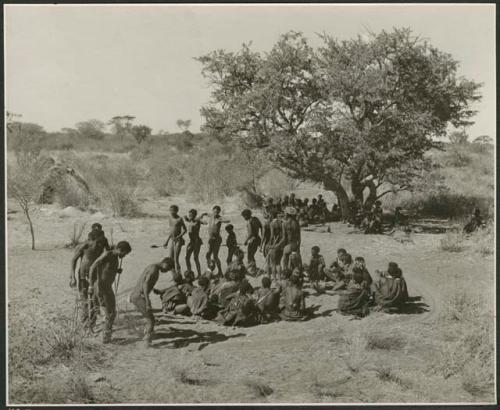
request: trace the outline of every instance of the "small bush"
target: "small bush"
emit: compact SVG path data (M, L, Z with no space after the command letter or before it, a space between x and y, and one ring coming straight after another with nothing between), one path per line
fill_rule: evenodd
M465 167L471 164L472 160L471 156L463 149L453 147L448 153L447 151L447 156L445 160L445 163L447 166L459 168L460 167Z
M369 350L379 349L380 350L400 350L407 344L403 336L395 334L395 335L388 334L374 333L369 333L365 335L365 337L367 342L366 347Z
M247 380L246 382L245 380L245 385L251 389L258 397L268 397L274 392L272 388L267 384L263 382L259 381L251 380Z
M361 335L357 334L352 336L345 340L349 347L347 356L343 358L346 365L349 370L353 373L359 373L366 365L368 363L369 357L366 351L367 344L365 339Z
M75 223L74 222L72 231L70 235L70 241L69 243L65 245L65 247L70 248L74 248L80 244L81 243L81 239L86 226L86 221L82 224Z
M440 241L440 249L447 252L462 252L465 248L463 244L464 238L465 240L463 233L455 231L448 231L445 235Z

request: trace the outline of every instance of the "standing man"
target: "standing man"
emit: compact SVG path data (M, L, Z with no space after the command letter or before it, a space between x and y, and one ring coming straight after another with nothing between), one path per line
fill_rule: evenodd
M272 219L270 225L270 245L268 257L267 257L270 268L270 273L272 274L273 280L276 280L277 274L280 281L281 279L281 265L280 265L283 252L283 249L279 246L282 238L283 232L282 222L281 218L282 214L279 214L275 211L272 216Z
M146 325L144 331L144 340L148 348L150 346L152 341L155 321L149 296L159 278L159 272L165 272L172 271L175 267L174 261L170 257L166 257L161 262L149 265L146 268L138 280L130 296L130 302L134 304L139 312L146 318Z
M247 253L248 269L250 273L255 275L257 272L255 257L255 254L261 243L261 239L260 234L263 229L262 225L260 221L257 217L253 216L251 210L245 208L241 214L247 223L247 238L244 243L247 247Z
M70 287L74 288L78 286L80 310L80 320L85 327L93 324L89 322L90 315L88 301L89 279L89 272L90 268L97 258L102 254L105 249L105 244L100 233L92 229L88 236L88 240L77 248L71 260L70 281ZM77 263L80 258L80 264L78 272L78 282L75 273Z
M130 253L132 249L129 243L125 241L121 241L116 246L105 252L98 258L94 262L90 268L89 273L90 282L89 287L89 299L95 301L99 300L104 307L105 311L105 326L103 332L103 343L109 343L111 340L112 328L116 315L116 301L112 286L115 280L117 272L119 275L122 272L120 260ZM95 312L91 312L91 316L95 316Z
M213 206L213 212L209 219L208 228L209 235L208 246L209 248L207 254L206 253L207 266L209 265L211 259L213 259L217 267L219 277L222 276L222 272L221 263L218 255L222 241L222 238L220 234L220 230L222 223L229 223L229 220L225 220L220 216L221 210L220 206Z
M189 239L189 243L187 244L185 260L186 260L186 267L189 272L191 269L191 255L193 255L194 260L196 267L198 278L201 276L201 269L199 259L199 255L202 243L202 240L199 234L200 230L201 224L205 224L201 219L207 214L205 213L197 217L197 209L191 209L185 219L187 227L187 231Z
M187 231L186 227L182 218L178 214L179 209L177 205L171 205L169 211L170 209L169 226L169 235L165 244L164 245L168 250L168 256L175 261L175 267L177 273L181 274L181 269L179 261L179 257L181 252L182 247L185 242L183 236Z
M281 262L281 268L284 272L285 269L290 269L289 259L292 252L296 252L300 258L301 233L300 226L296 218L297 210L292 207L287 207L285 211L285 218L282 225L282 237L279 245L283 250L283 254Z

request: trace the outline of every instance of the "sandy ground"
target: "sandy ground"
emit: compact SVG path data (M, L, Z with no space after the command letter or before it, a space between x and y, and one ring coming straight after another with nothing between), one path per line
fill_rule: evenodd
M120 402L135 403L216 402L264 402L287 403L310 402L454 402L491 401L494 396L474 397L462 389L457 379L445 379L428 371L436 355L432 346L443 301L443 290L455 282L465 286L475 281L474 289L482 289L481 297L492 307L494 298L493 275L493 256L483 257L478 254L444 253L439 249L440 234L413 234L410 241L399 241L400 236L354 234L345 224L330 224L331 233L303 231L302 255L306 261L312 245L319 245L328 264L333 260L337 248L344 247L354 256L364 256L369 270L384 269L389 261L397 261L402 268L412 297L416 297L409 314L393 315L374 313L361 320L353 320L336 313L337 297L325 294L317 295L311 289L305 304L318 306L314 319L302 323L281 322L249 328L227 328L208 322L198 322L188 317L164 316L157 310L157 334L151 349L144 348L140 340L143 321L127 301L128 293L145 267L165 256L164 249L152 249L151 244L161 244L165 239L167 206L177 202L183 214L196 204L188 203L180 197L142 202L143 211L152 216L138 219L122 219L69 211L67 217L57 206L47 206L36 211L34 217L39 251L31 252L28 228L21 213L9 213L8 224L8 297L10 309L64 310L70 312L74 307L75 292L68 287L70 261L73 251L65 248L74 222L101 222L109 239L111 228L114 242L129 240L133 253L124 259L118 298L119 314L112 344L107 346L113 361L102 372ZM405 346L399 350L358 352L356 345L364 334L381 331L404 336ZM222 204L224 214L231 219L240 243L244 240L244 223L234 200ZM376 378L374 368L381 363L390 363L396 367L402 383L387 383ZM352 361L360 362L361 371L348 370ZM167 286L171 280L164 275L157 287ZM160 299L152 295L153 308L160 309ZM272 393L261 393L260 384L270 386ZM221 248L221 260L225 260L226 250ZM183 378L192 378L194 382L178 382ZM203 270L205 266L202 247L201 260ZM202 228L202 238L206 238L206 228ZM9 202L9 209L16 210L15 205ZM199 211L208 211L198 204ZM264 264L260 253L258 263ZM251 279L256 286L260 280ZM19 323L9 323L11 328Z

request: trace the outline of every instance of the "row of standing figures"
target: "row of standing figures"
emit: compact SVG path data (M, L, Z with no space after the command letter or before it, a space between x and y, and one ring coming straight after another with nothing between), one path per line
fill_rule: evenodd
M176 205L172 205L169 210L169 234L164 246L167 250L167 254L175 261L175 269L179 274L181 270L180 257L182 249L186 244L185 262L187 270L191 272L193 259L198 278L201 274L199 256L203 242L200 236L201 225L208 225L208 232L209 236L206 255L207 265L214 263L219 275L222 275L222 268L219 254L221 246L227 247L227 253L226 262L229 266L240 249L233 225L221 215L221 210L220 206L214 206L211 214L203 213L198 216L197 211L192 208L183 219L179 214L179 209ZM301 230L297 217L297 210L293 207L286 207L283 213L275 209L267 209L264 215L264 224L248 209L243 210L241 214L246 223L247 234L243 244L246 248L248 271L249 275L256 276L259 272L255 258L258 249L262 252L266 262L265 269L268 274L276 276L282 269L294 267L301 264L300 248L301 240ZM224 246L221 234L222 224L226 224L225 229L227 233L226 242ZM187 234L189 240L187 246L183 236ZM204 221L206 216L209 221Z

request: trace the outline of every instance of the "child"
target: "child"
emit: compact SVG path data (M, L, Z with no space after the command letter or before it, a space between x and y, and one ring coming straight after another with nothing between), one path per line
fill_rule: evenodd
M337 258L330 264L329 268L325 270L325 274L327 278L328 279L334 282L338 281L339 273L341 270L341 264L340 259L343 255L347 253L347 251L343 248L339 248L337 251Z
M226 262L228 266L230 265L232 261L238 247L236 236L234 232L234 228L232 224L228 224L225 228L227 235L226 244L228 251Z
M317 246L313 246L311 249L311 257L308 268L308 275L312 285L314 289L318 290L318 282L324 278L325 268L325 262L323 256L319 253L321 249Z
M207 271L205 272L203 276L207 277L210 281L211 280L218 274L215 273L216 265L215 261L212 259L211 259L207 261Z
M260 319L261 323L268 323L278 318L279 311L280 291L279 289L271 289L271 280L268 276L264 276L261 281L262 287L257 290L254 296L255 296L257 306L260 312Z

